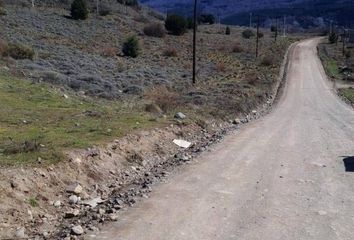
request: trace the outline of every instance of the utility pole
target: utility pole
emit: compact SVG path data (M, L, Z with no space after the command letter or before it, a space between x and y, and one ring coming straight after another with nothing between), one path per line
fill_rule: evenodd
M194 85L196 82L196 43L197 25L197 0L194 0L194 20L193 37L193 77L192 81Z
M252 19L253 13L251 11L250 16L250 22L249 27L252 28Z
M330 34L334 33L333 32L333 20L330 20Z
M256 36L257 34L256 39L256 58L258 58L259 43L259 30L260 18L258 14L257 19L257 31Z
M343 35L342 36L342 40L343 44L342 49L343 56L345 56L345 51L346 43L347 29L344 29Z
M98 16L99 14L99 0L96 0L96 12Z
M275 43L277 41L278 33L278 17L276 17L276 21L275 30Z
M286 15L284 15L283 28L283 37L286 37Z

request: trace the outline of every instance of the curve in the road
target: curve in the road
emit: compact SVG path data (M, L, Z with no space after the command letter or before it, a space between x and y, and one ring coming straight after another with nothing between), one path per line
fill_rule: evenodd
M212 150L201 155L194 164L190 165L170 178L167 183L160 184L153 192L151 198L145 199L127 212L123 213L120 220L115 224L109 226L91 239L134 240L310 240L354 240L354 173L346 172L343 160L344 156L354 156L354 111L344 103L333 93L317 55L316 47L320 39L312 39L298 43L292 51L285 89L277 105L269 115L248 125L235 134L228 136L223 143L215 146Z

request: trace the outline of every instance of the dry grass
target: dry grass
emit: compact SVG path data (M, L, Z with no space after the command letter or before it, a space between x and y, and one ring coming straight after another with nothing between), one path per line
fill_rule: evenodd
M261 59L261 65L264 66L274 66L276 63L275 57L273 55L269 54L265 56Z
M164 85L159 85L151 88L145 92L144 97L146 99L154 103L160 107L164 112L167 112L176 108L181 104L181 99L179 95L179 94L170 90Z
M226 69L226 64L222 62L220 62L216 64L216 71L219 72L225 72L227 68Z
M178 55L177 50L174 48L169 48L165 50L164 49L163 55L167 57L177 57Z
M164 27L161 23L152 23L146 26L145 26L143 30L144 34L148 36L161 38L165 37L166 33Z
M117 54L117 49L114 47L104 47L101 52L101 55L105 57L115 57Z
M232 52L235 53L240 53L244 51L244 50L240 43L237 42L233 44L232 48Z

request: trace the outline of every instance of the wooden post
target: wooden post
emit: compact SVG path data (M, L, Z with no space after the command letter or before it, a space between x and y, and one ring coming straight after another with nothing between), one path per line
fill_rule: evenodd
M276 27L275 32L275 43L277 41L278 33L278 19L276 16L276 22L275 29Z
M258 58L259 43L259 30L260 18L258 14L257 21L257 26L256 41L256 58Z
M197 25L197 0L194 0L194 19L193 36L193 77L192 81L194 85L196 82L196 43Z

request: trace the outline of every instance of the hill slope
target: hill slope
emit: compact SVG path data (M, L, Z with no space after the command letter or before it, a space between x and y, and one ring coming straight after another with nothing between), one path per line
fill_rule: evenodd
M353 1L347 0L315 0L311 1L307 0L266 0L268 1L254 0L251 1L245 0L234 1L230 0L222 0L218 1L212 0L202 0L200 3L200 11L203 12L213 13L215 15L220 15L224 23L230 24L249 25L249 13L251 12L255 15L259 15L263 16L263 19L269 19L278 16L287 15L295 18L289 18L288 24L299 25L306 28L307 27L315 25L323 25L321 19L319 24L317 18L321 17L328 21L331 19L338 22L340 24L345 24L349 25L354 19L354 6ZM161 11L174 11L186 13L190 12L192 8L191 1L184 0L180 1L174 0L143 0L142 2Z

